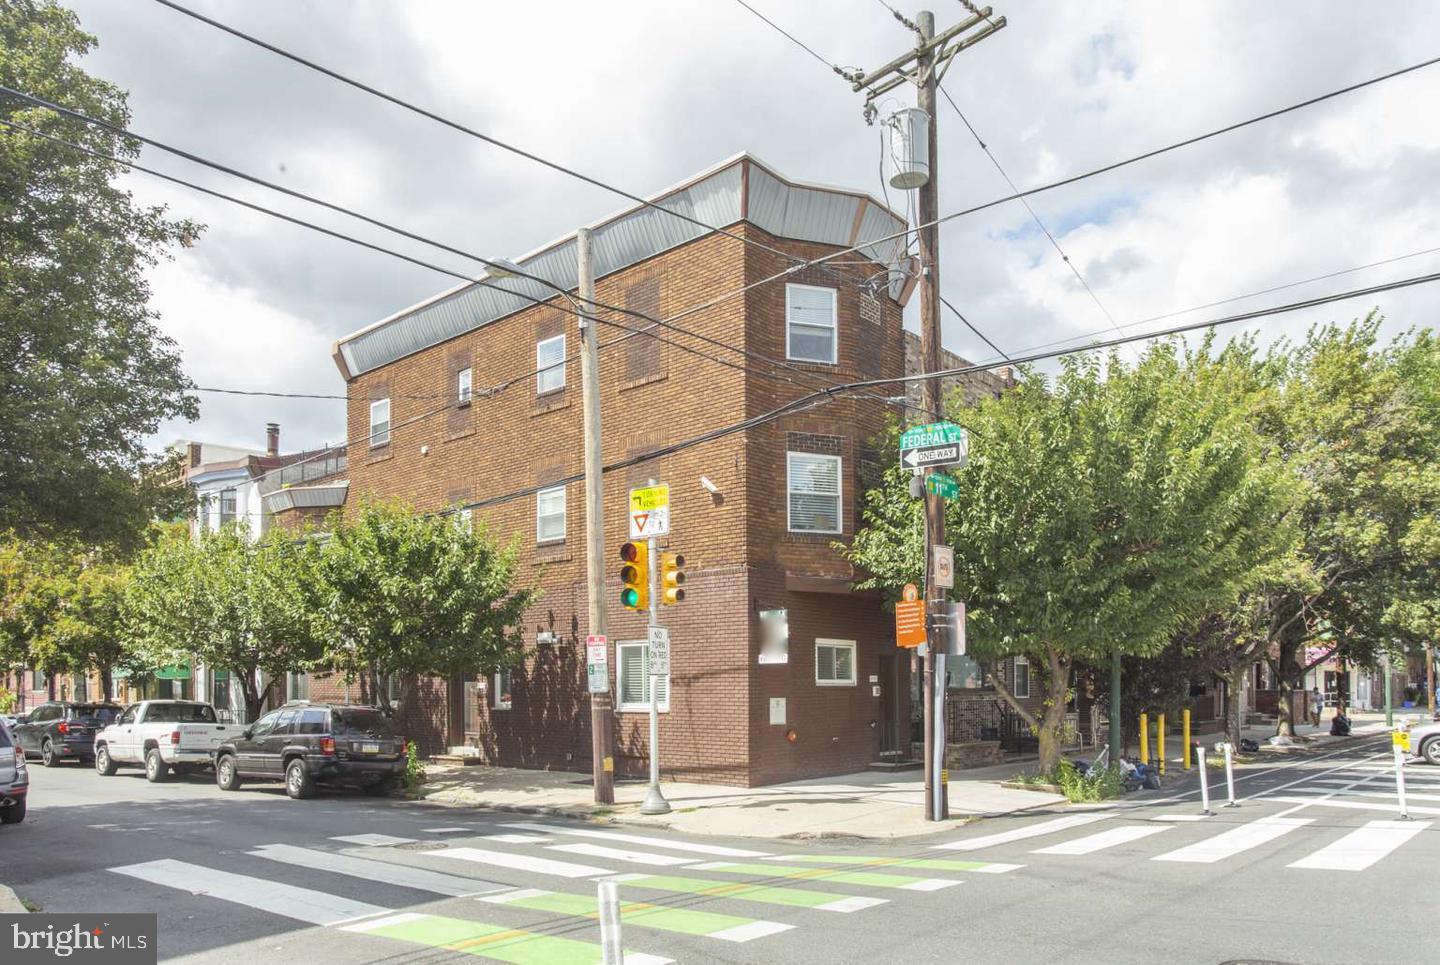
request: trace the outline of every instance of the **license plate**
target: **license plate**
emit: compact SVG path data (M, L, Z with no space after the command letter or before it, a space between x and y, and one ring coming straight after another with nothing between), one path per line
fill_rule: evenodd
M380 750L378 743L363 743L361 746L362 753L369 754L378 754Z

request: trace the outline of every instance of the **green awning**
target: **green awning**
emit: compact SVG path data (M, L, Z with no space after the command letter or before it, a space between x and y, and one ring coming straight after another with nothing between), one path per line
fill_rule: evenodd
M189 680L191 677L191 670L189 664L163 667L154 672L156 679L165 680Z

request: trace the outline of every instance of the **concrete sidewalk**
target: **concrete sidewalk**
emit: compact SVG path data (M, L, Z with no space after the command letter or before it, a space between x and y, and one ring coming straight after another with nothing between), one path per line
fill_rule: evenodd
M438 804L557 814L661 827L697 834L770 838L841 836L888 839L934 833L972 819L1067 803L1062 795L999 786L1026 768L1018 763L952 774L948 785L951 820L941 823L924 821L921 771L867 772L756 788L744 788L662 781L662 789L673 810L669 814L649 817L638 812L647 787L644 781L618 783L614 807L594 805L589 778L583 774L475 766L470 767L428 765L424 800Z

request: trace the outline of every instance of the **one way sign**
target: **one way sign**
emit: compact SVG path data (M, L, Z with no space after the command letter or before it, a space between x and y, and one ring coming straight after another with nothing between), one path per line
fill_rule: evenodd
M964 429L952 423L935 423L909 429L902 433L899 443L901 467L909 469L921 469L931 466L964 465L968 452L968 440Z

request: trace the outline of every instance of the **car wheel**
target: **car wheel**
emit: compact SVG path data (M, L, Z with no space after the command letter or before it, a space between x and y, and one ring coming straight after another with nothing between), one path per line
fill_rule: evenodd
M364 785L362 789L365 794L371 796L384 796L389 794L394 789L396 782L393 778L388 777L367 785Z
M19 798L10 807L6 808L0 809L0 823L7 824L15 824L23 821L26 813L26 805L27 803L25 798Z
M98 774L105 776L113 776L117 771L117 766L111 757L107 746L102 744L96 749L95 762L95 768Z
M145 775L148 782L155 783L162 782L167 778L169 771L168 765L164 761L160 754L158 748L151 748L145 755Z
M41 758L42 762L45 767L56 767L60 762L58 756L55 754L51 740L47 738L42 742L41 753Z
M290 762L286 770L286 792L293 799L305 799L314 795L314 781L304 763L302 759L296 758Z
M1432 765L1440 766L1440 738L1432 738L1422 746L1421 752L1426 762Z
M238 790L241 784L233 755L226 754L221 756L216 763L215 768L217 786L222 790L229 791Z

